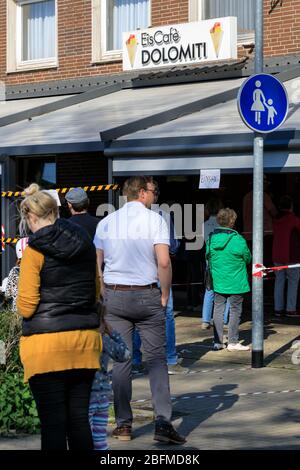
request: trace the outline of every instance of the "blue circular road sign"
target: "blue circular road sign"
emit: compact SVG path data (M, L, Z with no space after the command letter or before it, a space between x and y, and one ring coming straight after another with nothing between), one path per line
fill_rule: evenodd
M250 77L242 84L238 94L238 107L240 115L245 124L252 130L262 133L269 133L279 128L284 122L287 116L289 105L288 96L284 85L274 76L267 74L257 74Z

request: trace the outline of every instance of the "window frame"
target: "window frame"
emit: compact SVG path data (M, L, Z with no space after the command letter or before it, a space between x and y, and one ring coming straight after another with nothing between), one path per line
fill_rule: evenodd
M206 0L189 0L189 21L200 21L204 20L204 1ZM253 31L254 32L244 33L238 33L238 46L255 44L255 32Z
M107 2L110 0L92 0L92 63L118 61L122 59L122 49L116 50L107 50L107 24L106 20L107 16ZM152 20L152 0L149 0L149 28Z
M55 55L49 58L23 61L22 56L22 6L27 4L38 3L44 0L7 0L7 40L8 44L7 51L7 73L12 72L35 70L49 68L58 68L58 11L57 0L55 0Z

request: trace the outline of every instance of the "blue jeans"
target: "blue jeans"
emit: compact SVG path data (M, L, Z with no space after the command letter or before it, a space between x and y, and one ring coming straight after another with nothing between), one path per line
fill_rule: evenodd
M173 308L173 298L172 289L170 289L170 293L167 305L165 310L166 320L166 340L167 362L168 365L172 365L177 364L178 357L176 351L176 343L175 324ZM133 357L132 361L134 365L139 365L142 361L141 344L141 340L138 331L134 329L133 340Z
M202 322L205 323L210 323L212 318L213 313L214 301L215 294L213 290L207 290L206 289L203 303L202 314ZM229 313L230 307L229 298L227 298L227 300L224 312L224 324L227 325L229 321Z
M295 311L296 309L297 300L298 286L300 274L300 268L295 268L293 269L288 269L275 272L274 300L275 306L275 311L280 311L285 310L286 305L286 311ZM285 304L285 285L287 279L288 284L287 289L287 301ZM275 265L279 265L277 262Z

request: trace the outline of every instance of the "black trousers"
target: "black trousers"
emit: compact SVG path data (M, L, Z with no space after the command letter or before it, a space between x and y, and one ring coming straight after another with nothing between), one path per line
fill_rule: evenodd
M29 384L35 400L41 424L41 446L42 450L67 450L67 442L69 450L93 450L93 443L91 431L89 424L88 413L90 395L93 378L96 370L84 369L73 369L64 371L41 374L36 375L29 379Z

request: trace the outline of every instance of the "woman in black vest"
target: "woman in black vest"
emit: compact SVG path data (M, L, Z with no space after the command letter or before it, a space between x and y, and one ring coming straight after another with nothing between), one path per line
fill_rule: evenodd
M99 366L99 354L101 347L101 338L98 330L99 322L96 307L96 255L94 246L85 231L78 226L66 220L58 218L58 208L55 200L46 191L40 191L38 185L32 184L25 192L26 196L21 205L21 224L27 226L33 234L29 236L29 244L24 253L21 265L17 306L20 313L24 317L22 336L20 340L20 354L24 369L25 380L29 382L37 407L41 424L42 450L66 450L68 445L69 449L84 450L93 450L93 444L88 419L88 410L90 391L95 371Z

